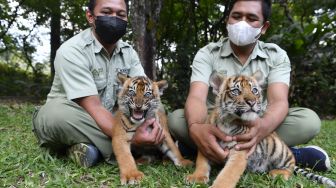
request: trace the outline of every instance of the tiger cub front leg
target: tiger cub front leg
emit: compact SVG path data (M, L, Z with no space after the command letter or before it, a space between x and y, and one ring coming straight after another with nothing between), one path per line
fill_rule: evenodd
M193 162L184 158L181 154L178 148L175 144L170 134L168 127L168 122L166 114L163 112L159 111L157 114L160 124L163 130L164 136L165 134L165 139L163 143L159 147L160 151L171 159L176 166L189 166L193 165Z
M176 166L180 166L184 167L185 166L189 166L193 165L193 162L189 160L184 158L181 154L179 150L175 144L169 132L165 129L163 129L163 131L165 135L165 139L162 145L160 146L159 146L161 151L173 161Z
M196 161L196 168L193 174L189 175L188 175L186 179L187 183L204 183L204 184L208 183L209 179L209 176L211 168L208 160L199 150L198 153Z
M117 162L120 170L120 180L122 185L129 184L136 184L145 176L142 172L138 170L134 159L131 153L130 147L130 143L128 142L127 141L126 137L116 135L112 137L112 145L113 151L116 157Z
M236 151L235 149L231 149L229 154L228 159L224 167L213 182L212 188L223 188L221 187L230 188L234 188L245 170L247 166L247 151Z

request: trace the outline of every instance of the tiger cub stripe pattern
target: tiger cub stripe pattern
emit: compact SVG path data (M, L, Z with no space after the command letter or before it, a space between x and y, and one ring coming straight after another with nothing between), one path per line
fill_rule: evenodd
M210 84L213 89L213 92L217 95L215 108L209 116L207 120L208 123L218 126L219 129L228 135L239 135L249 132L249 127L243 125L241 121L253 121L259 116L262 110L262 103L263 99L261 87L263 80L263 75L259 70L251 76L239 76L225 77L215 71L210 78ZM236 151L233 147L238 143L234 142L225 143L220 142L221 147L230 149L230 153L224 167L214 181L212 187L215 188L225 187L226 188L235 187L243 173L246 169L252 172L268 172L273 177L279 175L283 176L287 180L292 174L293 170L298 170L295 166L295 159L291 151L281 139L274 132L258 143L255 150L247 159L247 151ZM209 180L209 175L211 168L208 160L203 156L201 152L198 153L195 172L187 177L187 181L190 183L196 182L201 183L207 183Z
M165 80L155 82L151 81L148 77L140 76L129 78L122 74L118 74L118 79L123 86L118 94L118 109L116 113L116 123L113 127L112 134L112 146L120 171L120 178L121 184L136 184L145 176L142 172L138 170L133 156L131 152L131 144L130 142L138 126L139 126L147 119L154 118L159 121L165 137L164 141L158 148L160 151L173 161L176 166L182 166L193 165L192 161L183 158L173 140L168 130L167 122L167 118L160 99L161 92L169 86Z

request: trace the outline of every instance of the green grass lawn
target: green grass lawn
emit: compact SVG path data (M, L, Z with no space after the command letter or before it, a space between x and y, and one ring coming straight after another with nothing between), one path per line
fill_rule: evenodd
M79 167L64 157L57 157L51 154L47 151L38 147L36 140L31 130L31 115L33 111L33 105L29 104L0 104L0 187L102 187L121 187L119 183L119 173L117 165L109 165L103 162L92 168L87 169ZM150 165L142 165L138 167L147 175L140 185L129 187L147 187L158 188L165 187L169 188L182 187L191 187L196 188L209 187L206 185L186 185L184 181L184 177L193 171L194 167L186 168L177 168L171 163L164 163L157 162ZM245 173L237 187L305 187L318 187L319 185L311 182L300 176L295 176L286 182L280 178L273 179L264 174L257 174ZM327 150L331 158L332 166L336 166L336 149L335 145L336 137L336 120L332 121L323 121L322 130L318 137L308 144L314 144L322 147ZM336 167L329 173L318 173L336 180ZM211 172L211 181L213 180L220 168L217 168Z

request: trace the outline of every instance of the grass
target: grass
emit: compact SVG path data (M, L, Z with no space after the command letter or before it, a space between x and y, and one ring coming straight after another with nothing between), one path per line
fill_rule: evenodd
M57 157L51 154L47 150L38 147L36 140L31 130L31 115L34 109L32 104L13 104L0 104L0 187L102 187L122 187L119 183L119 173L117 165L109 165L105 163L100 163L95 167L87 169L79 167L64 157ZM154 188L161 187L174 188L180 187L201 188L209 186L200 184L186 185L183 178L189 173L193 172L194 168L177 168L171 163L165 163L157 162L150 165L142 165L138 167L147 175L140 185L128 187L145 187ZM238 187L316 187L321 186L296 175L288 181L278 178L273 179L264 174L259 174L245 173L240 180ZM313 144L321 146L328 151L332 162L332 166L336 166L335 128L336 120L332 121L323 121L321 133L309 144ZM336 179L336 167L331 172L318 174ZM215 168L211 174L211 182L220 169L221 168Z

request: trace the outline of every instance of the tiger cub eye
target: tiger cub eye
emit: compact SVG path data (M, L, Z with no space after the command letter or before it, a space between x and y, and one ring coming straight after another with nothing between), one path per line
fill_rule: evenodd
M152 93L151 92L147 92L143 95L146 97L151 97L152 95Z
M133 90L128 90L128 95L133 96L135 96L135 91Z

